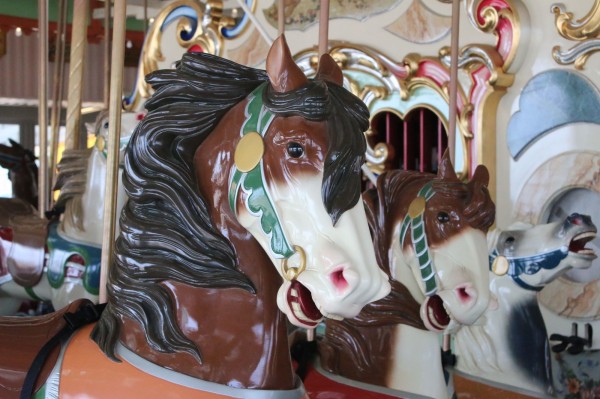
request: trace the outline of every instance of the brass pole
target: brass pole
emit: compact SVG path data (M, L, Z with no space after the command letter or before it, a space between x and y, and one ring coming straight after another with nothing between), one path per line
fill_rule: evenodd
M68 91L68 100L66 122L66 128L65 149L76 149L80 148L80 138L81 134L80 129L84 60L87 44L87 21L89 13L89 0L74 0L73 16L71 38L70 65Z
M454 166L455 159L457 107L458 81L458 68L459 34L460 10L460 0L453 0L452 7L451 43L451 60L450 73L449 96L449 120L448 143L448 149L450 153L450 158Z
M58 160L59 134L60 119L62 107L62 95L64 79L64 61L66 34L66 30L67 4L66 0L59 0L58 7L58 18L55 45L54 70L51 117L50 128L51 126L51 138L50 177L50 181L53 186L56 178L56 167ZM51 194L50 199L50 204L54 202Z
M328 52L328 38L329 16L329 0L321 0L320 6L319 27L319 56L320 56Z
M111 2L111 0L105 0L104 7L104 75L104 81L103 100L104 108L108 109L109 104L110 86L110 52L111 48L110 31Z
M45 213L47 209L49 189L48 184L48 139L47 135L48 121L47 90L47 71L48 39L48 25L47 0L38 0L39 47L38 45L39 54L38 103L39 142L40 158L40 170L38 176L38 211L41 218L45 218Z
M123 71L125 54L126 28L126 0L115 0L114 9L112 53L111 62L110 100L109 109L109 130L106 180L107 184L104 201L104 221L102 245L101 268L99 302L104 304L107 300L106 290L107 278L114 247L116 218L116 211L118 180L119 144L121 125L121 105L123 81Z
M279 0L278 3L278 36L280 36L285 33L285 18L284 13L285 9L284 0Z

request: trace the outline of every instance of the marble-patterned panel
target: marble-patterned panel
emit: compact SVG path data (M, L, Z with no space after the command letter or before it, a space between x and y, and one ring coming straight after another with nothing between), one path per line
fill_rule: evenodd
M423 44L435 42L441 39L450 33L451 25L451 18L436 14L428 8L419 0L415 0L408 8L405 13L389 25L385 27L386 30L407 41L418 44Z

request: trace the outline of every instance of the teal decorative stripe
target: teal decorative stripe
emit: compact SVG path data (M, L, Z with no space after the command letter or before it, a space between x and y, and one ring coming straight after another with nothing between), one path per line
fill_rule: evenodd
M28 295L34 300L39 301L43 301L43 299L36 295L32 288L33 287L25 287L25 290Z
M235 203L241 187L248 195L245 205L249 212L261 220L261 229L270 239L271 248L274 254L287 259L295 253L286 237L277 212L270 197L264 177L263 164L262 159L257 166L247 173L240 172L234 165L228 196L230 207L236 215ZM240 132L241 137L251 132L258 132L263 138L275 116L267 108L263 106L262 95L268 83L263 83L249 96L249 100L245 110L246 118Z

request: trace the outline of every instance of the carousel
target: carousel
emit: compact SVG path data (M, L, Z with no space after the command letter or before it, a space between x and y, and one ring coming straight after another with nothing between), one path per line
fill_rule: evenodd
M4 140L1 130L10 116L0 115L0 164L7 174L7 198L0 198L0 397L5 399L108 398L384 399L600 398L600 271L596 222L600 215L600 138L597 134L600 80L595 74L600 36L600 1L555 3L524 0L199 0L141 1L38 0L36 9L37 145L18 134ZM0 5L0 70L13 63L25 19ZM102 79L99 107L86 117L83 95L87 81ZM141 22L137 67L131 65L130 17L136 12ZM90 36L99 37L102 59L91 56ZM13 80L28 81L27 68L12 71ZM0 89L0 103L16 92ZM90 59L98 76L88 76Z

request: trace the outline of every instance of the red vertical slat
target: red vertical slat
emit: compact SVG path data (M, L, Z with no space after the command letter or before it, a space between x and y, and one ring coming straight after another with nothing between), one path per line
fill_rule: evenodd
M419 171L424 173L425 163L424 161L425 157L425 137L424 114L424 109L420 107L419 112Z
M408 124L405 117L403 121L403 167L404 171L409 169L408 164L409 151L408 148Z

